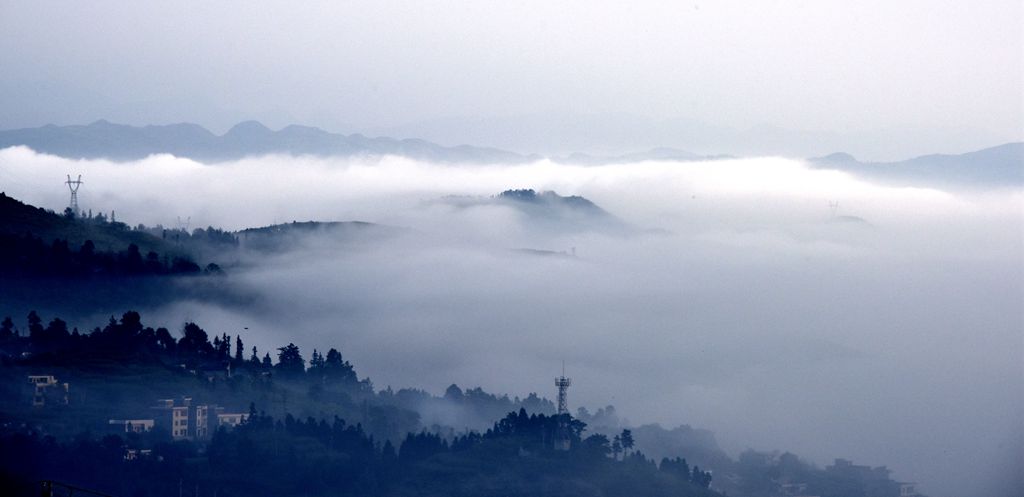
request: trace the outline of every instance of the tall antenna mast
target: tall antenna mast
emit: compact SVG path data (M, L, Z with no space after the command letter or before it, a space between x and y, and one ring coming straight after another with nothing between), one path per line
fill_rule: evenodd
M567 397L567 388L571 385L572 379L565 376L565 368L563 360L562 371L562 375L555 379L555 384L558 389L558 395L557 399L558 413L559 415L568 414Z
M79 213L78 201L77 196L77 192L82 183L80 174L76 180L72 181L70 175L67 175L67 179L66 184L68 185L70 192L70 202L69 207L75 216L77 217Z
M565 377L565 365L563 359L562 370L562 375L555 379L555 384L558 389L557 403L558 431L554 443L555 450L569 450L570 446L569 428L568 423L570 417L567 404L567 391L572 382L571 378Z

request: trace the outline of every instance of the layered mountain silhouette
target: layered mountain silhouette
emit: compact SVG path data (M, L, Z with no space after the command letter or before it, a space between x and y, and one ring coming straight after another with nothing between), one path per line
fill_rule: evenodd
M185 123L165 125L131 126L101 120L87 125L54 126L0 131L0 148L23 145L39 152L70 158L125 160L135 160L156 154L169 154L205 162L215 162L272 154L327 156L370 156L395 155L436 162L488 164L529 162L542 158L494 148L464 145L449 147L423 140L336 134L314 127L293 125L274 131L255 121L241 122L222 135L217 135L196 124ZM837 153L808 160L815 167L840 170L883 181L912 184L972 184L982 186L1024 186L1024 142L1016 142L958 155L933 154L896 162L861 162L849 154ZM563 163L595 165L653 160L680 162L729 158L729 156L703 156L672 148L655 148L648 151L614 156L594 156L580 153L552 159Z
M101 120L87 125L55 126L0 131L0 148L22 145L39 152L70 158L135 160L156 154L170 154L200 161L213 162L239 159L244 157L277 154L326 156L397 155L418 159L442 162L511 163L535 160L537 156L529 156L492 148L464 146L447 147L417 139L372 138L357 134L345 135L328 132L318 128L294 125L275 131L256 121L241 122L222 135L216 135L199 125L187 123L135 127Z
M581 153L576 153L554 159L558 162L570 164L593 165L616 164L649 161L670 161L681 162L707 160L713 160L733 158L727 155L701 155L679 149L664 147L660 147L641 152L604 156L597 156Z
M847 153L836 153L808 160L812 165L819 168L840 170L873 179L896 183L911 184L923 183L940 185L957 184L965 184L981 186L1017 186L1024 185L1024 142L1016 142L957 155L932 154L897 162L862 162Z

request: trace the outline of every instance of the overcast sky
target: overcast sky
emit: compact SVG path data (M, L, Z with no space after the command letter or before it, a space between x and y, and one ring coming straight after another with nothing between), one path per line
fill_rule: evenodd
M572 147L601 151L656 145L686 146L705 153L817 153L816 141L873 158L893 158L934 151L964 151L1021 139L1024 130L1022 9L1020 1L946 2L923 1L797 2L405 2L258 2L0 2L0 128L86 123L102 118L135 124L191 121L221 132L242 119L258 119L273 127L302 122L341 132L420 134L441 142L481 141L529 152L561 152L558 133L593 128L594 139L572 141ZM560 124L549 141L532 135L529 130L550 119ZM609 144L617 123L647 132ZM772 129L733 133L765 125L799 132L774 138ZM751 137L769 137L767 144L749 145Z

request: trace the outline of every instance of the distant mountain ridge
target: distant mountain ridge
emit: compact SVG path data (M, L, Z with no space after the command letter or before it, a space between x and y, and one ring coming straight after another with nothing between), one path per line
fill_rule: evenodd
M861 162L851 155L844 153L835 153L822 157L808 159L812 166L823 169L835 169L874 179L900 183L909 181L933 184L950 184L954 183L991 186L1024 186L1024 142L1015 142L957 155L933 154L896 162Z
M522 163L540 160L542 156L522 154L494 148L465 145L450 147L418 139L372 138L359 134L343 135L308 126L291 125L275 131L256 121L246 121L236 125L223 135L217 135L197 124L183 123L164 125L130 126L100 120L87 125L48 126L0 131L0 148L23 145L42 153L77 159L138 160L154 154L169 154L204 162L217 162L271 154L306 155L329 157L393 155L436 162L477 164ZM839 153L808 159L812 167L840 170L882 181L915 184L948 184L955 183L988 186L1024 186L1024 142L1015 142L957 155L932 154L895 162L861 162L849 154ZM580 153L550 159L565 164L596 165L629 163L652 160L681 162L732 158L724 155L700 155L672 148L655 148L646 151L612 156L596 156Z
M371 138L359 134L345 135L328 132L318 128L294 125L275 131L254 120L237 124L226 133L219 136L196 124L184 123L165 125L129 126L101 120L87 125L51 126L0 131L0 148L22 145L39 152L70 158L85 159L138 160L154 154L170 154L200 161L215 162L269 154L329 156L390 155L442 162L521 163L540 158L497 149L465 145L448 147L417 139Z

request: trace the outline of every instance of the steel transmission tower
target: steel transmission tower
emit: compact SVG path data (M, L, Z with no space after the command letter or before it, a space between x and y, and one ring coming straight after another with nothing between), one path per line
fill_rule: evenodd
M569 414L567 402L567 391L572 382L571 378L565 377L564 362L563 367L562 375L555 379L555 384L558 389L557 403L558 431L554 444L555 450L569 450L570 446L569 425Z
M68 175L66 183L69 187L70 193L70 202L69 207L75 216L77 217L79 213L78 201L77 196L77 192L82 183L80 174L76 180L72 181L70 175Z

